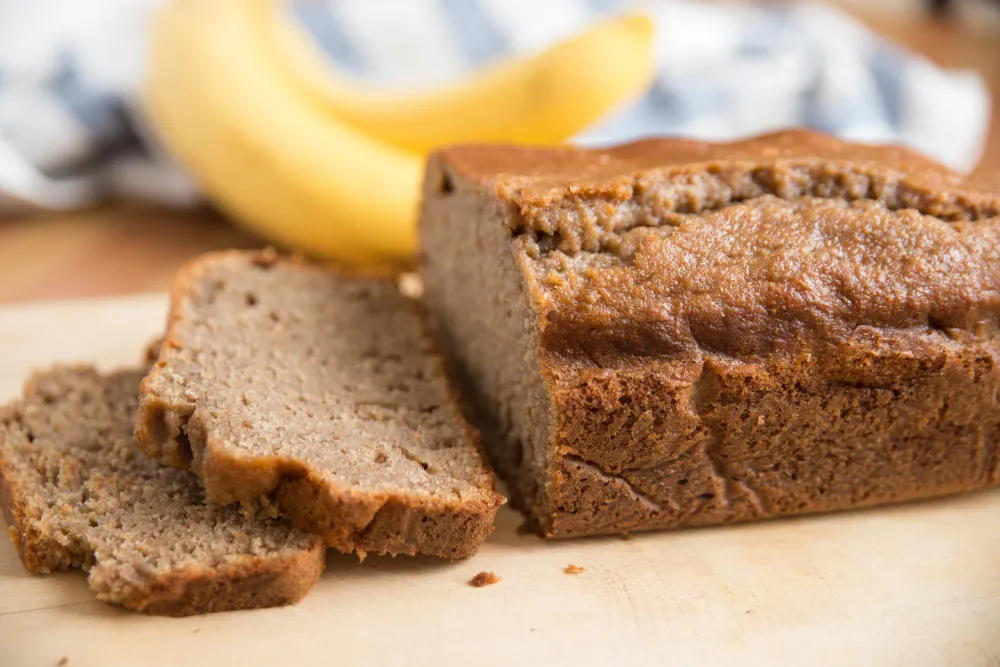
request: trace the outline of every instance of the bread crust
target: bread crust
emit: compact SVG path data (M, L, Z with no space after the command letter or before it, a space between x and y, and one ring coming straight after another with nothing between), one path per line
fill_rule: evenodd
M485 464L479 485L480 497L449 500L403 494L367 494L332 484L291 458L241 455L209 432L196 402L182 403L163 399L150 389L158 372L167 367L173 350L182 346L176 326L181 320L180 305L195 297L203 270L217 262L235 262L271 266L282 264L329 275L340 273L338 269L268 251L228 251L206 254L188 263L178 272L172 287L167 328L159 359L142 384L136 439L143 451L169 466L192 469L202 480L210 501L222 503L238 502L254 508L259 502L273 506L299 528L320 536L327 545L344 552L392 554L424 554L453 560L472 556L492 531L496 512L505 499L497 492L491 469ZM483 451L478 432L463 421L464 442ZM374 280L392 282L396 274L378 271L367 276ZM438 374L447 384L443 358L435 352ZM448 396L457 414L461 413L454 390L448 383ZM420 304L407 304L416 311Z
M305 597L318 580L325 567L325 550L318 545L313 551L293 553L265 559L243 556L219 568L193 567L147 582L143 588L131 590L127 596L121 599L96 584L94 574L90 578L90 584L98 593L100 599L117 603L145 614L178 617L217 612L263 608L295 604Z
M13 488L13 482L7 469L2 450L0 450L0 506L8 527L8 535L26 569L33 574L41 573L42 569L37 556L40 551L37 545L40 537L36 531L32 531L25 519L25 513L21 505L15 499L18 495Z
M787 515L864 507L981 488L1000 482L997 448L1000 441L1000 299L1000 195L963 182L962 177L904 148L859 146L798 129L722 145L679 139L648 140L602 150L469 146L440 150L429 161L420 231L426 297L436 328L500 434L488 449L517 506L545 536L563 537L744 521ZM512 318L527 321L503 340L523 342L523 377L538 393L524 403L498 377L521 359L494 361L480 352L502 344L469 307L500 293L511 303ZM466 288L478 266L497 265L482 287Z

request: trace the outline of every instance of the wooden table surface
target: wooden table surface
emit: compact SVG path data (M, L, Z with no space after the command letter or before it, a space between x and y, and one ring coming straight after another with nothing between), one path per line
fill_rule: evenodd
M145 616L96 601L80 571L33 577L24 570L10 541L0 537L0 667L109 667L373 665L403 667L504 667L541 664L547 667L799 665L818 667L996 667L1000 664L1000 542L1000 488L981 492L884 508L738 526L585 539L546 541L516 532L521 518L506 506L497 515L496 528L474 558L449 564L427 558L369 556L361 565L354 556L331 553L317 586L297 606L174 619ZM18 392L29 369L58 361L91 361L106 367L135 364L145 344L159 331L165 316L166 298L157 295L60 304L23 304L0 309L0 348L19 352L0 356L0 403ZM467 584L480 571L494 572L502 580L483 589ZM585 571L566 575L569 564Z
M129 203L69 214L37 215L29 219L0 219L0 303L39 299L66 298L166 290L177 267L193 255L213 249L260 246L263 242L232 226L210 211L178 212ZM940 21L920 12L897 12L872 13L872 3L853 0L839 1L886 37L926 56L944 67L975 68L985 77L994 100L1000 100L1000 29L974 20ZM994 113L985 155L976 174L1000 181L1000 113Z

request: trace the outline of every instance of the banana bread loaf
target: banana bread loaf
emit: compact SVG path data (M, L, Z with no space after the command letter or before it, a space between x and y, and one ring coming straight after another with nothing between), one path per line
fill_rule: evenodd
M727 145L674 139L645 141L604 150L456 146L429 159L420 229L421 267L432 324L491 432L488 452L518 506L546 536L556 537L711 524L875 505L980 488L998 482L1000 311L1000 196L972 188L943 167L901 148L856 146L807 131L787 131Z
M297 526L323 537L327 544L344 551L423 554L456 559L474 554L490 531L502 498L495 489L493 475L481 452L478 433L466 422L414 301L400 294L392 280L342 274L320 266L280 258L272 253L231 252L208 255L183 267L174 282L169 323L158 361L143 382L136 437L143 450L169 465L195 470L212 502L263 505L288 516Z
M192 473L165 468L139 452L132 437L142 371L123 371L104 376L91 367L61 367L35 375L28 383L22 399L0 409L0 497L11 536L27 569L35 574L80 567L89 570L88 583L101 599L148 613L174 616L287 604L300 600L313 586L325 565L325 548L320 539L268 518L246 519L236 508L207 505L200 483Z

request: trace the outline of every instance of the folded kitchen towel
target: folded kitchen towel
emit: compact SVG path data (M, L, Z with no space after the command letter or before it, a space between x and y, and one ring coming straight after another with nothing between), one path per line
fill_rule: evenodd
M805 125L864 142L904 142L959 170L971 169L980 155L988 126L989 99L981 78L973 72L943 71L922 58L886 43L844 12L824 5L729 6L684 0L388 0L286 0L288 8L335 63L359 77L402 89L438 85L459 79L475 67L506 55L539 50L580 30L604 15L638 7L656 19L658 75L645 98L576 138L581 143L602 144L651 135L680 135L722 140L790 125ZM0 214L35 208L64 209L87 205L108 196L126 196L186 207L199 201L198 184L167 158L144 127L137 102L145 70L150 21L160 0L0 0Z

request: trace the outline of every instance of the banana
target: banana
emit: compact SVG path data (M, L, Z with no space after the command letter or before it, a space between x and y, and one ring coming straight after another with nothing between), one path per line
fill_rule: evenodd
M289 16L286 5L278 0L254 3L254 10L266 15L261 47L272 51L272 58L305 92L320 100L330 114L369 134L401 148L423 152L451 143L486 142L546 145L564 142L617 106L644 92L653 74L652 42L653 30L651 19L638 13L603 21L585 32L534 57L512 60L483 69L457 85L428 93L391 94L366 85L331 67L302 27Z
M278 244L355 266L405 263L416 247L416 222L424 165L423 150L434 144L490 136L528 140L542 136L547 143L582 121L581 106L593 113L638 86L630 72L639 66L623 67L625 82L604 95L582 84L577 68L596 68L599 79L624 63L614 53L594 54L594 49L623 48L620 32L632 33L621 25L598 39L585 39L588 48L563 46L561 58L549 62L542 56L518 68L497 68L486 86L476 81L437 95L423 96L415 118L409 108L397 109L390 103L344 87L343 98L355 99L354 112L371 111L372 123L351 122L330 105L330 99L310 92L282 63L283 50L265 47L274 36L274 6L251 0L175 0L162 9L154 27L150 69L141 102L166 148L197 177L207 196L231 218ZM532 91L532 81L555 86L555 103ZM551 80L558 72L578 82L569 88ZM406 127L414 127L411 141L391 142ZM379 126L388 133L389 141L374 137ZM493 104L502 111L492 117L487 112ZM521 101L504 101L515 93ZM465 117L478 112L479 120Z
M187 0L168 5L155 26L145 106L170 151L197 176L207 194L224 212L275 242L355 266L406 261L415 247L415 221L423 169L422 157L375 140L334 118L288 89L287 80L259 47L262 15L247 10L255 3L225 0Z

